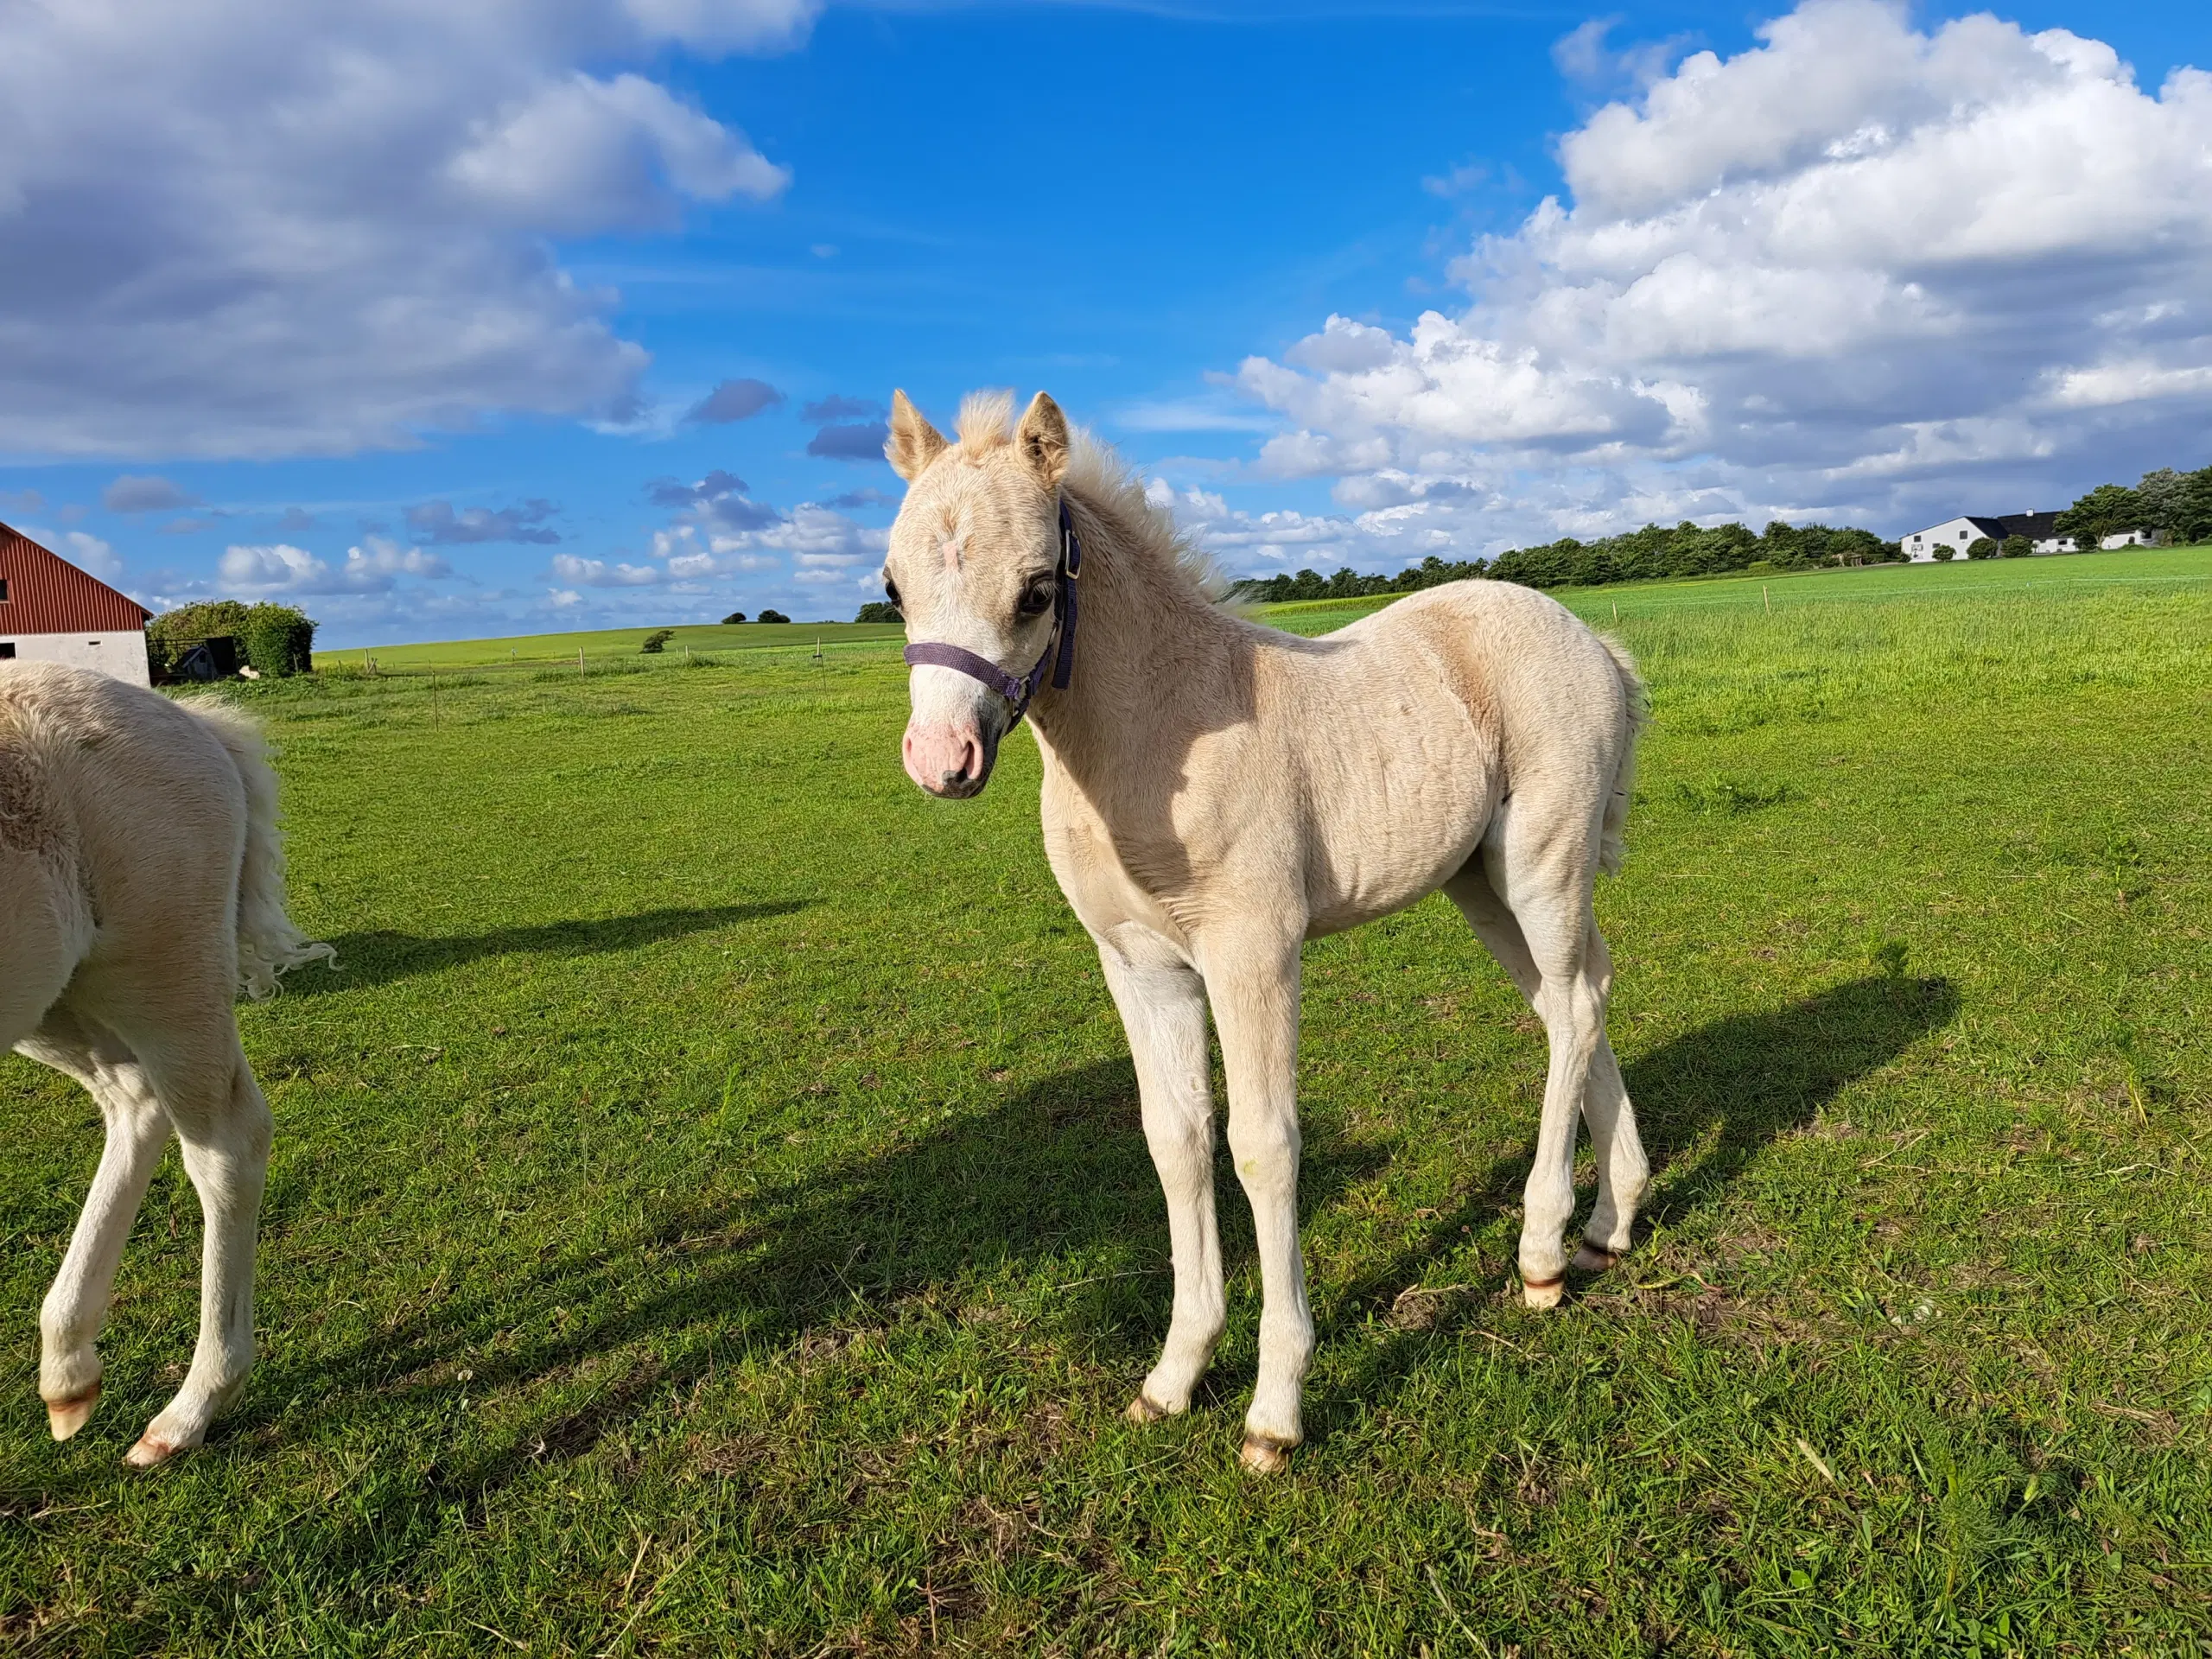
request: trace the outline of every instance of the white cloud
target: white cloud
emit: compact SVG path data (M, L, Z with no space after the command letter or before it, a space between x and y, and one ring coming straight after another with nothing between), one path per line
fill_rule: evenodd
M221 583L251 593L327 591L333 576L328 563L305 550L286 543L253 545L234 544L226 549L219 562L218 572Z
M364 544L350 548L338 578L341 586L350 591L385 591L393 585L393 579L403 574L427 580L443 580L454 575L448 559L414 546L404 546L378 536L365 537Z
M552 557L551 574L561 582L591 587L639 587L660 585L668 580L667 573L657 566L614 563L559 553Z
M1404 335L1336 316L1281 357L1244 363L1239 385L1290 423L1260 451L1263 475L1337 477L1338 501L1460 529L1465 548L1605 531L1669 514L1859 518L1891 526L1933 508L2006 510L2061 504L2088 481L2204 459L2186 450L2212 409L2212 74L2183 68L2149 94L2107 46L2056 29L2034 35L1983 14L1920 32L1884 0L1810 0L1761 29L1762 45L1728 59L1700 51L1675 67L1606 51L1604 28L1586 25L1560 48L1567 68L1643 79L1641 94L1600 108L1559 148L1570 198L1544 202L1512 235L1485 239L1453 268L1474 300L1461 314L1425 313Z
M803 35L819 0L575 0L554 7L365 0L334 8L272 0L174 0L129 12L100 3L11 7L0 63L0 238L39 255L0 263L0 451L51 455L269 455L405 444L421 429L464 428L497 410L583 415L626 408L645 358L607 324L610 296L580 290L555 264L543 238L671 225L685 205L773 196L789 178L734 128L640 73L622 71L673 46L700 51L778 48Z
M372 536L349 550L340 566L334 569L320 556L290 543L232 544L221 556L217 567L220 587L252 595L379 594L392 591L402 575L430 581L448 578L453 573L448 562L442 556Z
M758 199L772 198L789 182L789 171L766 162L738 134L676 99L664 87L632 73L604 81L580 73L541 88L508 111L448 165L451 178L495 214L518 227L550 232L582 234L613 228L667 228L676 223L680 199L720 202L741 194Z
M655 535L654 553L667 561L670 575L681 579L788 570L791 581L808 586L842 582L852 569L879 565L888 541L888 530L863 527L841 512L807 503L772 523L746 530L711 529L703 534L698 523L679 523Z

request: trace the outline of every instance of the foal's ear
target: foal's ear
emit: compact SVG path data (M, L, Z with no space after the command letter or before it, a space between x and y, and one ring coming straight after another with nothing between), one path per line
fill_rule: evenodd
M911 483L947 448L947 441L915 408L902 390L894 391L889 435L885 447L885 456L899 476Z
M1023 415L1014 435L1018 451L1048 490L1057 490L1067 467L1070 446L1069 429L1062 410L1050 396L1039 391Z

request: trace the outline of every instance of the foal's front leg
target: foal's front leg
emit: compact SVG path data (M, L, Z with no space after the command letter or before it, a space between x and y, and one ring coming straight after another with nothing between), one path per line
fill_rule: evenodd
M1238 1174L1253 1210L1263 1293L1257 1383L1247 1419L1242 1461L1255 1472L1275 1472L1287 1466L1287 1452L1303 1441L1300 1393L1314 1342L1298 1236L1296 1194L1300 1141L1295 1095L1300 981L1299 939L1262 937L1206 941L1200 957L1221 1041L1230 1100L1229 1139Z
M1125 925L1099 943L1102 964L1129 1040L1139 1084L1144 1131L1166 1198L1174 1283L1172 1323L1160 1357L1128 1412L1132 1421L1148 1421L1187 1409L1192 1390L1209 1363L1225 1322L1224 1294L1215 1204L1212 1119L1203 981L1168 942Z

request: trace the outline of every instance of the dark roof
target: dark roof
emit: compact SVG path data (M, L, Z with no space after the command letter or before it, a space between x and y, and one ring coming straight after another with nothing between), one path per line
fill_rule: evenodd
M1992 521L1999 526L1999 539L2017 534L2038 541L2051 539L2060 536L2055 522L2059 514L2054 512L2034 512L2000 517Z
M145 607L4 524L0 524L0 582L5 582L6 599L0 605L0 634L24 635L65 632L142 630L153 614Z
M2056 512L2033 512L2019 514L1993 516L1980 515L1960 515L1963 519L1981 535L1999 541L2014 535L2024 536L2033 541L2050 540L2061 536L2056 525Z

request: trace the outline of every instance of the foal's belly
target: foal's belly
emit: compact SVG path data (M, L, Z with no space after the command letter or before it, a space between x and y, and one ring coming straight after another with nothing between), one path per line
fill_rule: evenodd
M1307 819L1306 891L1310 937L1344 930L1406 907L1440 887L1472 856L1497 805L1503 782L1492 745L1484 740L1457 702L1412 687L1388 698L1363 698L1365 726L1357 741L1309 746L1305 760Z

